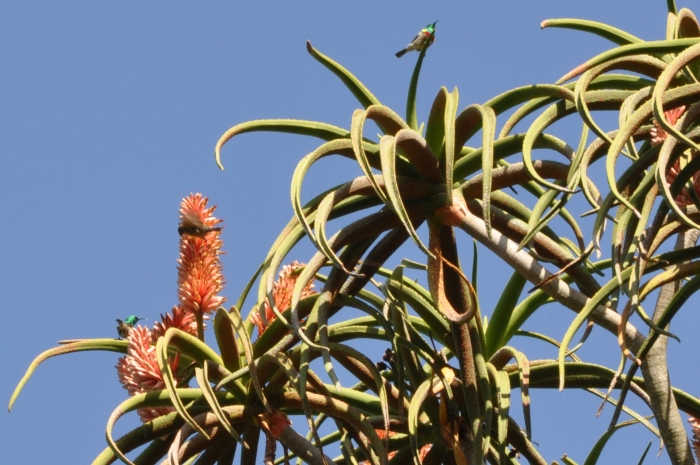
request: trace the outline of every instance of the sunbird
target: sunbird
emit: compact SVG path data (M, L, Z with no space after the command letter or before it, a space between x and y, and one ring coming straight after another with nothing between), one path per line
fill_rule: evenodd
M399 58L409 51L421 51L430 37L430 43L427 45L431 45L434 41L435 37L434 34L435 30L435 26L438 21L433 22L435 23L430 24L420 31L410 43L402 50L396 53L396 57L400 57Z
M191 236L203 238L210 232L215 231L221 231L222 227L210 227L205 225L198 216L193 214L189 215L185 215L178 227L178 232L181 237L186 234Z
M134 326L139 320L143 320L145 318L140 318L132 315L128 317L125 321L118 319L115 320L118 322L117 330L120 338L127 338L131 330Z

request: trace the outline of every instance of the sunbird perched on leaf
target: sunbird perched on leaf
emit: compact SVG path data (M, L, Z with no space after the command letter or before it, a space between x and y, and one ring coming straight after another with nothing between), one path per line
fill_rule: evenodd
M139 320L143 320L145 318L140 318L132 315L128 317L125 321L118 319L115 320L118 322L117 330L120 338L127 338L131 330L134 326Z
M409 51L421 51L429 38L431 42L427 45L432 45L435 38L434 34L435 30L435 26L438 21L433 22L435 23L430 24L420 31L412 41L402 50L396 53L396 57L400 57L399 58Z

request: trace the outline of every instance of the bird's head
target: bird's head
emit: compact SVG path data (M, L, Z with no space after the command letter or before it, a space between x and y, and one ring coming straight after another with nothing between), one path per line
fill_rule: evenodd
M134 326L138 321L144 319L131 315L133 316L129 316L125 321L125 323L131 326Z
M435 26L439 20L436 20L434 23L430 24L426 27L426 30L432 34L435 30Z

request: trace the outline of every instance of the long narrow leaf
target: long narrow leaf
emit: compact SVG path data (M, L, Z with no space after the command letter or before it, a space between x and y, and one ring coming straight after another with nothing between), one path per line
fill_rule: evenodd
M560 84L571 79L600 64L613 59L621 57L642 54L648 54L656 56L662 56L668 53L676 53L684 50L688 47L697 43L700 39L696 38L686 39L670 40L645 42L621 46L600 54L581 65L578 66L558 80L556 84Z
M541 22L541 28L553 27L558 28L563 28L579 30L597 35L606 39L618 45L626 45L644 42L642 40L626 32L614 27L598 22L586 20L574 19L552 19Z
M223 166L220 159L220 151L224 144L237 135L249 132L261 131L287 133L311 136L327 141L342 138L349 138L350 134L348 131L339 127L323 123L313 121L286 119L271 119L267 120L259 120L243 123L235 126L226 131L220 138L215 147L215 157L219 168L223 170Z
M128 341L124 340L110 339L87 339L57 347L48 350L42 353L33 360L13 392L8 405L8 411L11 411L16 400L25 385L36 369L41 363L49 358L59 355L76 352L98 350L126 353L128 346Z
M378 100L358 79L342 66L328 57L312 47L311 42L307 40L307 51L318 61L341 79L341 80L357 99L360 104L366 108L372 105L377 105L381 103Z
M395 167L396 150L395 139L393 136L383 136L380 142L380 154L382 162L382 169L384 173L384 178L388 196L392 209L400 219L404 227L420 250L431 258L433 255L420 239L405 208L404 204L401 198L397 181L397 175Z

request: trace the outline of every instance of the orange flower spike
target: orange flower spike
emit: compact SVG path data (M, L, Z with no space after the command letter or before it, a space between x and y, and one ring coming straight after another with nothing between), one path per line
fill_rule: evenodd
M653 146L657 145L661 143L667 138L667 134L664 130L656 120L653 120L654 125L651 130L651 145ZM667 120L670 125L675 125L679 118L685 111L686 107L684 105L677 108L669 110L664 112L665 119Z
M668 170L666 173L666 180L669 184L673 183L680 172L691 160L697 156L697 152L693 151L687 151L682 154ZM690 186L685 186L678 194L674 200L677 205L682 208L694 204L689 189ZM695 172L692 176L689 183L695 191L696 194L700 193L700 173Z
M160 337L164 336L167 330L172 327L179 329L191 335L196 336L197 334L197 327L194 314L185 310L181 307L176 306L172 308L172 313L161 314L161 322L156 322L152 331L152 338L154 342Z
M127 355L120 358L116 366L119 379L123 386L131 396L165 388L162 374L156 356L153 335L149 329L138 325L130 331L128 339L129 343ZM173 411L173 407L160 407L158 408L147 408L138 410L139 416L144 423ZM179 363L179 355L169 362L177 380L177 370Z
M223 244L220 238L221 228L215 226L223 221L212 216L216 207L207 207L208 199L199 194L191 194L182 201L180 209L180 216L181 222L178 230L181 234L180 241L180 256L178 260L178 296L181 308L195 315L199 337L203 339L203 318L204 314L210 313L223 304L226 299L217 294L223 289L225 283L222 272L222 266L219 256L223 253L221 249Z
M695 454L696 460L700 460L700 421L694 417L689 415L688 422L690 423L692 431L692 438L691 443Z
M384 440L386 438L384 430L375 429L376 432L380 439ZM399 451L390 451L387 455L387 460L391 460L398 452ZM359 462L358 465L370 465L370 461L366 460L365 461ZM393 436L395 433L391 431L390 430L389 435L389 436Z
M668 183L672 184L683 167L698 154L694 151L687 152L675 161L674 165L669 168L665 176ZM650 132L651 136L651 145L654 146L660 144L666 140L668 135L655 119L654 124ZM687 108L683 105L681 106L664 112L664 115L669 124L675 125ZM679 207L685 207L694 203L687 187L682 189L674 200ZM695 173L692 177L691 182L696 194L700 193L700 173Z
M119 378L124 388L128 390L130 395L134 395L162 388L164 386L163 381L162 374L158 365L155 352L155 347L151 345L152 339L150 329L139 325L131 330L128 339L129 343L128 348L128 354L120 358L116 367L118 371Z
M278 280L273 284L272 293L274 301L274 305L282 312L291 305L292 295L295 284L301 270L306 265L295 261L290 264L284 266L280 272ZM269 302L266 298L262 310L264 313L266 322L261 318L259 309L254 309L250 316L251 321L255 324L258 330L258 337L265 331L265 329L277 318ZM312 280L304 289L301 294L302 299L316 293Z
M207 233L219 233L222 228L215 226L223 222L212 215L217 206L207 207L208 198L198 194L191 194L181 202L180 213L180 218L181 222L178 229L180 235L188 235L202 238L206 238L210 240L218 238L218 234L214 235Z

